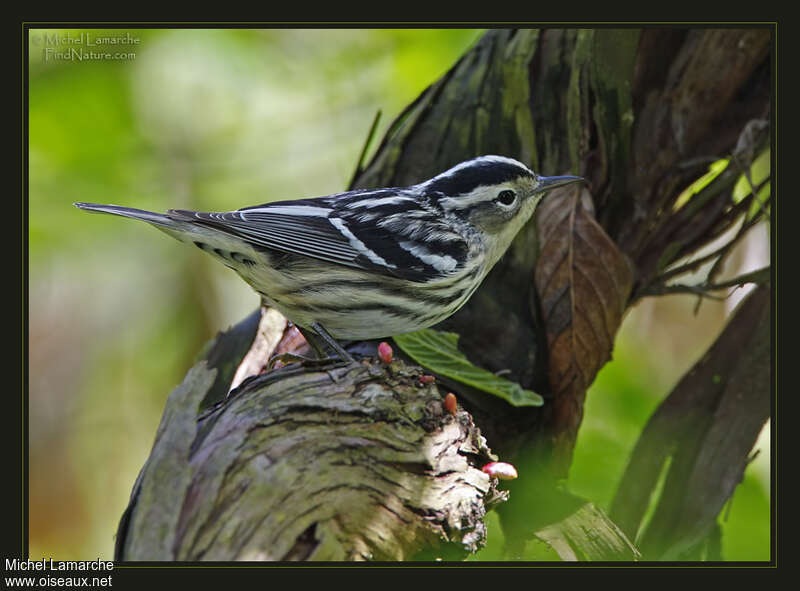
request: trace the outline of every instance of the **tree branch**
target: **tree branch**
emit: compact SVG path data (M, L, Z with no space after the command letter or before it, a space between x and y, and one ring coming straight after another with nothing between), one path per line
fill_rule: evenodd
M479 467L495 458L464 410L452 415L444 409L436 387L419 385L417 371L396 360L389 366L368 364L309 371L295 364L247 379L223 401L201 413L202 401L207 398L219 373L203 359L190 371L183 383L170 395L151 455L134 488L135 504L120 528L116 560L409 560L423 551L452 559L477 550L485 542L484 512L506 497ZM259 334L259 338L278 343L277 335Z
M697 295L714 299L726 299L713 296L708 292L718 291L732 287L740 287L749 283L762 284L767 283L770 279L771 267L766 267L738 276L730 280L715 284L706 282L701 284L695 285L674 284L672 285L652 285L645 290L641 291L639 297L659 295L685 293Z

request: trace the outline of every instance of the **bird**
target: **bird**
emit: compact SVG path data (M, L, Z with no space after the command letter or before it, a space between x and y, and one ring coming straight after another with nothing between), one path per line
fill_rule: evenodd
M164 214L120 206L78 202L73 205L88 212L111 214L147 222L178 240L196 246L239 274L260 296L263 304L277 309L300 330L322 359L327 345L337 357L353 361L338 341L357 341L390 337L433 326L461 309L533 214L546 191L585 179L577 176L542 176L514 158L487 154L457 164L432 178L410 186L353 190L320 197L270 202L227 212L202 212L171 208Z

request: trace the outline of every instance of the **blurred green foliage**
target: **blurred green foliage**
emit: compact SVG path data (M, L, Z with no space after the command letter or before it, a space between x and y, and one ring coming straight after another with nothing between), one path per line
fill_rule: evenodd
M482 33L472 29L320 30L316 29L188 30L87 30L30 31L29 115L30 417L30 556L71 560L112 556L115 529L138 471L148 455L167 394L181 379L205 341L253 311L259 300L241 280L206 256L138 223L88 215L71 206L76 201L112 203L162 211L169 207L224 210L275 200L330 194L346 187L376 110L384 112L376 137L381 137L394 117L428 85L441 76ZM676 311L652 306L626 320L614 357L590 391L569 485L576 492L606 508L642 424L671 386L711 341L726 319L722 306L705 306L696 320L689 313L693 301ZM749 469L722 530L726 559L759 559L768 556L768 449L762 445L762 454ZM84 61L52 59L53 33L71 38L117 36L127 33L140 40L137 45L103 46L102 51L134 53L126 58ZM489 515L489 545L476 559L502 559L502 536L496 516ZM553 559L552 551L530 547L528 559Z

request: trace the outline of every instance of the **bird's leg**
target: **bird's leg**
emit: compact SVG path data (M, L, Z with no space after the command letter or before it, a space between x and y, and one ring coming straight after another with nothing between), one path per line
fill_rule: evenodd
M321 324L315 322L310 324L310 328L314 330L319 338L334 351L339 358L350 363L355 363L355 359L333 338Z
M266 367L266 371L271 371L276 363L279 361L285 364L296 362L307 365L321 364L321 362L328 362L329 359L312 358L292 353L287 352L273 356L269 361Z
M355 363L354 358L338 344L338 342L318 323L312 323L308 329L295 325L318 356L318 359L311 359L291 354L284 354L286 358L280 360L299 361L308 365L320 365L335 361L343 361L349 363ZM332 350L335 355L329 357L326 351L326 346ZM277 359L283 356L276 356Z
M315 352L318 358L311 358L291 353L282 353L271 358L267 366L268 371L272 369L275 363L279 361L286 363L299 362L306 366L319 366L337 362L356 363L353 357L339 345L337 341L318 323L312 323L308 329L295 325ZM336 354L329 357L326 352L326 345Z
M325 349L325 344L316 333L308 329L302 328L298 325L295 325L304 337L311 348L319 359L323 359L327 357Z

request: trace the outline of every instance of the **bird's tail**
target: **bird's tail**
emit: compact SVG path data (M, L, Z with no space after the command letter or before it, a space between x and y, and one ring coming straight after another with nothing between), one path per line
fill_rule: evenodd
M179 229L181 223L168 215L127 207L79 202L73 204L79 208L94 213L106 213L145 221L161 228L174 229Z
M170 210L165 214L121 206L77 202L74 206L91 213L102 213L111 214L147 222L172 237L182 242L192 243L213 249L218 248L228 251L240 251L247 242L233 235L223 227L217 227L194 217L196 212L183 210Z

